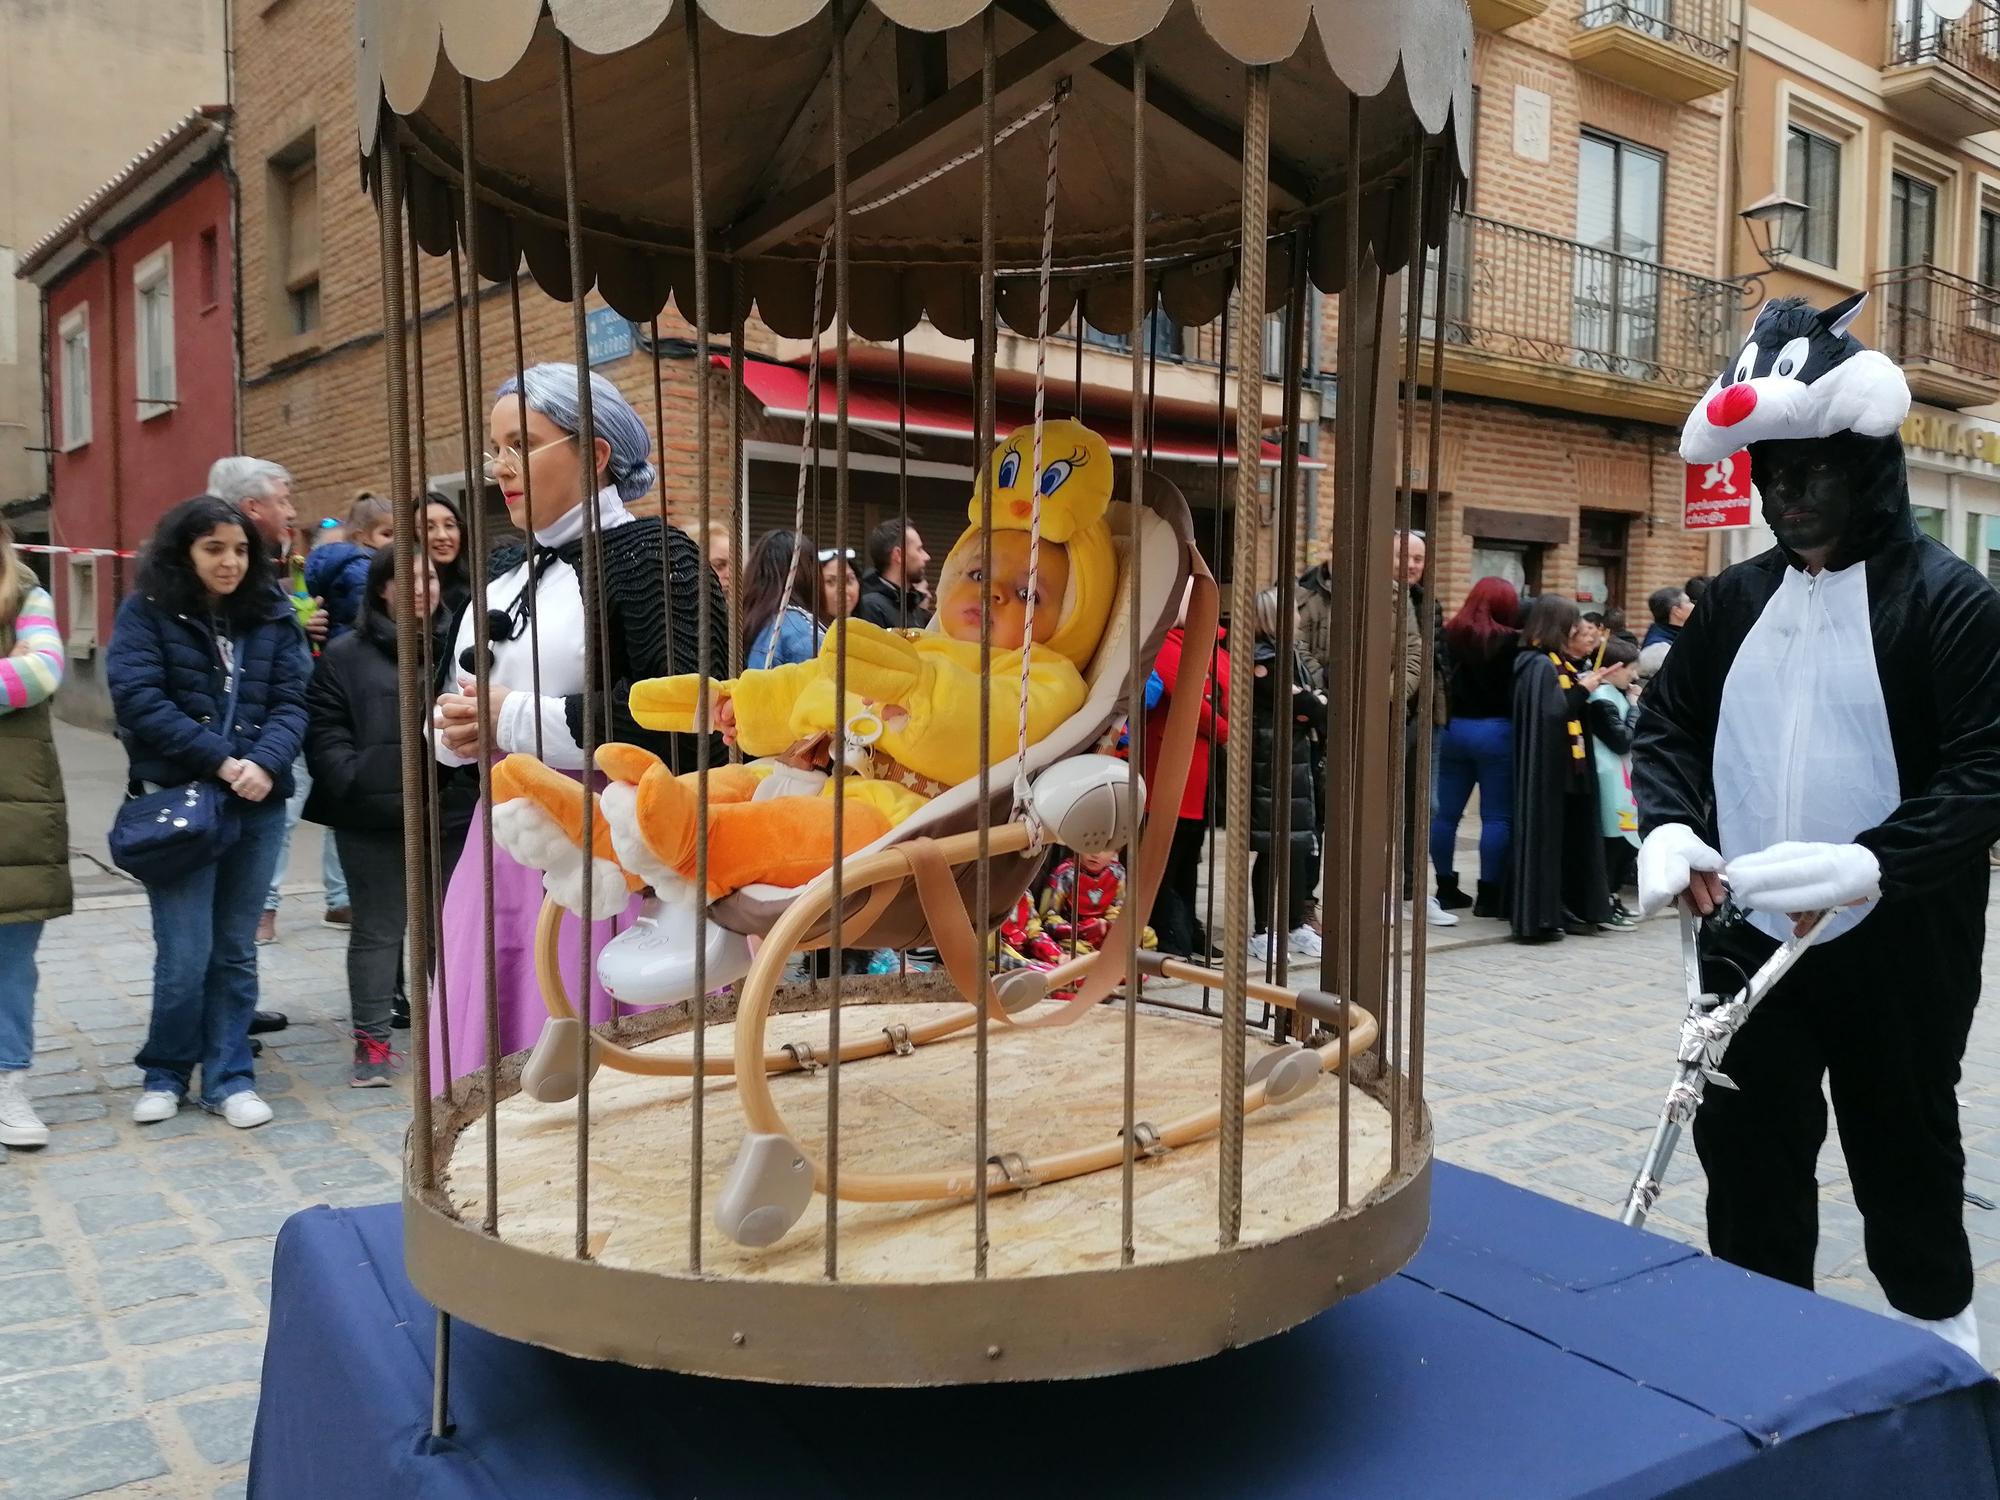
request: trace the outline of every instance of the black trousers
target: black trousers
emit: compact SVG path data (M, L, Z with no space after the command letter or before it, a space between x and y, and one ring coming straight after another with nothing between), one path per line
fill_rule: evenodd
M1911 1317L1940 1320L1960 1313L1973 1297L1973 1269L1962 1214L1963 1163L1955 1091L1977 991L1977 961L1941 965L1882 907L1851 933L1806 954L1739 1031L1722 1064L1738 1090L1710 1086L1693 1125L1694 1142L1709 1179L1708 1222L1711 1251L1724 1260L1806 1288L1812 1287L1817 1236L1816 1161L1827 1131L1826 1082L1864 1229L1866 1259L1892 1306ZM1742 981L1712 957L1725 954L1751 974L1776 945L1744 923L1712 946L1704 980L1712 991L1732 994Z
M1302 927L1318 873L1316 855L1310 844L1294 838L1292 844L1291 866L1288 893L1288 910L1283 932L1288 933ZM1272 929L1271 911L1275 899L1278 863L1267 848L1255 852L1251 874L1255 933L1266 933Z
M1197 907L1197 885L1207 824L1203 818L1178 818L1155 904L1152 923L1163 951L1184 955L1194 952L1196 932L1200 925Z
M348 938L347 966L352 1028L382 1042L388 1040L393 997L403 991L404 940L407 924L404 845L401 831L334 829L333 833L350 886L353 919Z
M1635 878L1637 850L1623 835L1604 838L1606 867L1610 894L1615 899L1626 886L1632 884Z

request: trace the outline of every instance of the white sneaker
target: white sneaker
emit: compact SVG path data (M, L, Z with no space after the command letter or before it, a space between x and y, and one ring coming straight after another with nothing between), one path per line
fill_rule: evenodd
M1448 928L1458 926L1459 920L1458 914L1444 910L1434 895L1427 900L1427 919L1429 927L1438 928Z
M1292 931L1289 937L1290 946L1293 952L1304 956L1317 957L1324 953L1320 935L1307 926L1302 925Z
M221 1112L227 1124L240 1129L250 1129L270 1122L274 1116L272 1108L253 1091L242 1091L229 1096L224 1100Z
M132 1117L136 1123L145 1124L163 1122L174 1117L179 1112L180 1102L178 1096L171 1092L162 1090L146 1090L140 1094L133 1106Z
M1267 961L1270 955L1270 941L1268 933L1257 933L1250 938L1248 946L1249 956L1259 962Z
M44 1147L50 1138L48 1128L35 1112L23 1089L24 1070L0 1071L0 1145L16 1148Z

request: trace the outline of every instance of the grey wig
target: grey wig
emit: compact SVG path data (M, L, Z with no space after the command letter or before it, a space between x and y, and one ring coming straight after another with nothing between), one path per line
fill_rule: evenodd
M646 493L655 484L656 472L649 462L651 439L643 421L613 384L594 371L589 375L595 434L610 444L608 475L622 500L633 501ZM546 362L530 366L521 377L509 377L497 391L500 398L524 389L527 406L574 435L582 425L577 365L566 362Z

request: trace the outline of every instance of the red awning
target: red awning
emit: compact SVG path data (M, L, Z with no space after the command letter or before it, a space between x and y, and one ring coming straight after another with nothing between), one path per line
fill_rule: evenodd
M850 426L895 432L901 430L914 437L975 438L976 416L969 394L912 388L900 422L895 387L878 382L850 380L848 410ZM749 360L744 367L744 383L770 415L804 421L808 413L808 372L801 367ZM1178 425L1156 429L1152 449L1156 459L1214 463L1216 455L1215 434ZM1132 454L1130 423L1093 414L1089 423L1105 440L1115 456ZM1032 408L1003 402L997 407L996 428L1001 435L1033 422ZM830 363L822 367L821 421L834 422L833 374ZM1278 444L1265 439L1261 444L1261 464L1270 468L1282 463L1282 450ZM1224 462L1232 466L1238 461L1234 443L1224 446ZM1319 470L1325 464L1301 454L1300 467ZM712 364L727 368L727 358L711 355Z

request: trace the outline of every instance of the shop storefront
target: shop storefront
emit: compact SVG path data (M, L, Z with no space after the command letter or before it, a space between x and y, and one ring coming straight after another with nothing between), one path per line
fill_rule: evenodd
M2000 587L2000 422L1933 407L1915 405L1900 431L1907 458L1908 486L1913 515L1920 529L1948 546ZM1727 560L1733 562L1754 556L1773 545L1773 536L1754 507L1751 527L1731 534Z
M2000 422L1918 405L1903 426L1902 437L1907 455L1911 504L1920 528L1944 542L2000 587Z

